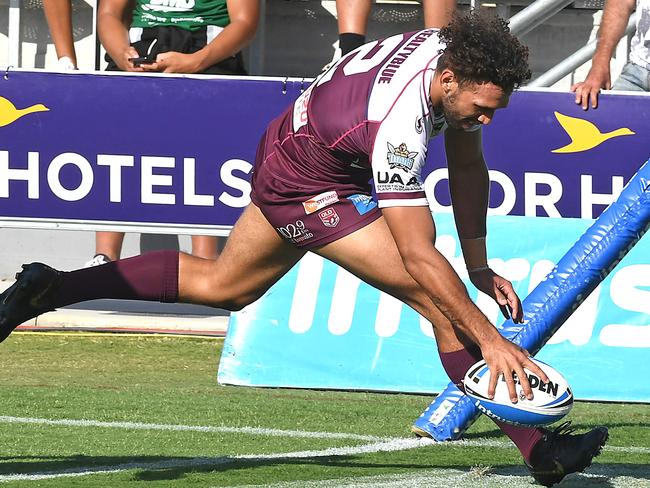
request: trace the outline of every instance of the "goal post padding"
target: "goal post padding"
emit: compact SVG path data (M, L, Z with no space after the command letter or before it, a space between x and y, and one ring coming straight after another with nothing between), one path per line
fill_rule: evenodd
M504 321L499 331L507 338L527 349L532 355L536 354L588 296L607 276L650 227L650 160L648 160L630 180L617 199L596 220L560 260L550 273L528 296L523 302L525 324L516 324L510 320ZM436 398L415 422L416 427L428 433L435 439L441 441L458 439L472 424L480 414L472 401L451 382L444 391Z

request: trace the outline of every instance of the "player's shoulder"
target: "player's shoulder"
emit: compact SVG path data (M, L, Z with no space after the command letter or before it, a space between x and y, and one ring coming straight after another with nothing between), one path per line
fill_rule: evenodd
M418 31L410 32L381 41L382 45L393 47L392 51L379 68L373 82L368 100L368 115L370 120L382 120L388 114L401 112L405 110L409 112L414 111L421 115L427 111L426 106L428 101L429 83L432 77L444 47L438 36L438 29L426 29Z

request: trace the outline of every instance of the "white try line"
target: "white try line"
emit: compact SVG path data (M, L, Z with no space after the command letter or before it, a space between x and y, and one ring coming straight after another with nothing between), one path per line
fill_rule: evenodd
M304 438L354 440L370 442L382 442L408 440L412 439L373 436L349 433L324 432L274 429L255 427L203 426L176 424L164 424L118 421L111 422L105 421L69 419L50 419L27 417L0 416L0 423L17 423L59 426L110 428L142 430L189 431L209 433L228 433L280 437L291 437ZM437 442L433 441L426 445L445 447L478 447L514 449L514 445L510 441L480 438L478 439L464 439L455 441ZM634 446L605 446L603 451L629 453L650 454L650 447ZM424 442L430 439L423 439Z
M374 442L357 446L335 447L322 450L303 451L262 455L243 455L212 458L172 459L150 463L124 463L115 465L71 468L57 471L0 475L0 483L21 480L30 481L58 478L86 476L96 474L111 474L135 469L150 470L202 467L218 467L226 464L239 463L253 464L265 461L354 455L381 452L388 452L426 447L449 447L453 446L486 447L515 449L510 442L486 439L478 439L447 442L436 442L430 439L404 438L383 438L342 433L314 432L246 427L223 427L141 423L135 422L109 422L86 420L29 418L5 416L0 416L0 423L16 423L61 426L180 431L196 431L210 433L233 433L261 435L316 438L366 440L370 439ZM621 447L617 446L604 448L611 451L650 453L650 448L638 447Z

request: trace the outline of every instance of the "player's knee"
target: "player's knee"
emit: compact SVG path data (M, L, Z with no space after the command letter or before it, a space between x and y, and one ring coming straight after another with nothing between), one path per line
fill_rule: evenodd
M245 307L253 302L257 297L245 295L246 296L235 296L225 297L220 300L218 307L232 312L240 311Z
M234 312L242 309L260 297L265 290L258 290L250 286L246 283L233 280L231 276L222 273L217 269L203 275L201 280L195 279L194 283L196 294L201 297L200 302L209 306L223 309Z
M231 312L236 312L242 310L248 303L242 301L234 300L230 300L224 302L220 304L220 308L222 308Z

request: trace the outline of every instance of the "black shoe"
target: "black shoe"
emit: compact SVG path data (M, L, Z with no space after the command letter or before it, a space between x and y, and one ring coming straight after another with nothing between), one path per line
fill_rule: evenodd
M591 465L593 458L600 454L601 450L608 438L608 430L604 427L598 427L584 434L573 434L574 429L570 427L570 422L565 422L553 430L544 429L544 436L533 448L530 458L530 462L526 464L536 482L548 487L560 482L566 475L576 472L581 472L586 468Z
M0 295L0 342L4 341L15 328L26 321L43 313L54 309L50 303L52 292L58 288L62 273L42 263L32 263L27 265L22 265L23 271L16 274L16 282Z

